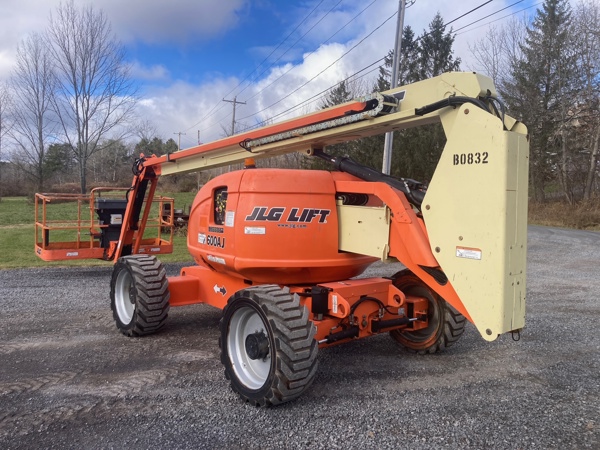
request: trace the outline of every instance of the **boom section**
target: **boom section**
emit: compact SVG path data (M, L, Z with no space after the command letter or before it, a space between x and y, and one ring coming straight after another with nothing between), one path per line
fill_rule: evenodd
M497 95L491 79L474 73L451 72L433 78L379 93L374 93L347 103L292 119L158 157L148 157L143 163L145 167L152 167L156 176L198 171L242 162L249 157L257 159L295 152L304 152L311 154L314 149L321 149L329 145L440 121L442 115L449 115L460 102L471 102L492 111L485 99L495 99ZM518 121L504 114L502 120L505 128L509 130L519 126ZM453 104L450 99L456 99Z

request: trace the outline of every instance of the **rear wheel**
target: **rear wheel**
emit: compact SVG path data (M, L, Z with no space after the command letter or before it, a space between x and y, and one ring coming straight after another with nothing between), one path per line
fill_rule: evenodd
M423 329L414 331L394 330L390 332L392 338L408 350L421 354L441 352L455 343L464 332L465 317L456 310L411 272L406 269L394 275L394 285L406 294L426 298L428 302L428 326Z
M127 336L140 336L157 332L165 323L168 315L169 305L169 299L168 282L165 270L161 262L153 256L141 255L134 255L120 258L114 268L111 281L111 309L118 329Z
M268 285L255 287L237 292L228 302L221 319L219 344L221 351L221 361L224 365L226 378L231 381L231 387L243 400L257 406L268 406L280 404L297 398L310 386L316 374L318 345L314 337L316 330L314 325L309 319L308 309L300 304L299 298L276 286Z

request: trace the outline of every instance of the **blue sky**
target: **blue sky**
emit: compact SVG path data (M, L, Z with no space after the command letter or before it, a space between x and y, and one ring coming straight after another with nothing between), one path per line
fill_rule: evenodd
M222 137L231 127L232 105L221 100L235 97L247 105L238 105L236 126L239 130L275 116L280 120L290 117L279 114L300 105L289 114L305 113L318 107L318 102L301 103L382 57L393 47L398 0L97 0L91 3L106 14L118 39L124 44L141 97L138 112L143 119L153 124L161 138L177 137L173 133L183 132L182 147L195 145L199 131L204 142ZM487 0L417 0L406 12L405 23L421 34L438 10L447 22L483 4L481 8L451 25L457 29L513 4L518 3L458 33L455 45L455 55L463 60L463 70L477 69L469 50L469 44L483 38L491 26L498 26L511 18L498 19L514 13L513 17L533 14L542 0L494 0L485 4ZM59 0L0 0L0 82L9 76L18 42L30 32L42 30L47 25L49 14L59 4ZM375 71L364 76L355 86L361 95L367 92L376 75ZM75 0L76 5L88 5L90 0Z

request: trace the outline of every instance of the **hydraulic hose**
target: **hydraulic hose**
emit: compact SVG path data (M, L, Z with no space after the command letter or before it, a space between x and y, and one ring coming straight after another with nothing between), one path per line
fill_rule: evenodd
M475 98L460 96L452 96L419 108L414 109L417 116L422 116L440 109L450 106L459 106L465 103L471 103L475 105L488 112L490 112L486 104L481 100Z
M348 157L338 157L327 154L320 150L314 152L314 156L331 162L337 170L348 173L361 179L366 181L377 182L383 182L404 193L409 201L414 205L420 208L425 195L425 186L415 180L402 178L397 179L356 162Z

